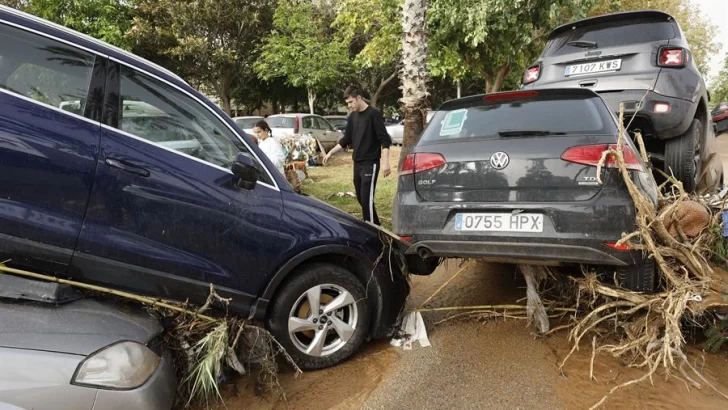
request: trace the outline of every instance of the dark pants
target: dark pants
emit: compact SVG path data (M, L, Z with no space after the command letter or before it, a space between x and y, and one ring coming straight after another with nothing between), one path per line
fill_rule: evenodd
M378 225L381 225L374 204L374 197L379 170L379 162L368 162L354 162L354 183L357 199L362 207L363 219Z

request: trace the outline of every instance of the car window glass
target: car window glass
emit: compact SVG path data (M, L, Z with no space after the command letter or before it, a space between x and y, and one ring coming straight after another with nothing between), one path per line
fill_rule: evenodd
M346 120L342 119L330 119L329 122L330 123L336 127L346 127Z
M82 115L84 110L95 59L94 55L47 38L0 24L0 87L40 102L71 112Z
M322 130L330 130L332 127L330 123L325 119L320 117L317 117L316 119L318 123L318 128Z
M247 147L207 109L199 103L181 92L170 86L127 67L122 67L120 78L121 109L119 126L121 130L157 144L186 154L226 169L230 169L238 153L250 153ZM255 162L261 171L260 176L262 182L273 184L260 163Z
M302 118L302 127L308 129L312 129L317 128L314 124L314 117L309 116L307 117Z
M455 109L438 111L426 128L421 139L425 141L433 141L469 139L495 139L500 138L499 132L532 130L579 135L600 135L616 133L616 126L610 117L610 112L599 98L564 98L559 97L533 100L487 104L475 102Z
M238 125L239 126L244 129L252 129L258 121L262 120L262 118L246 118L244 119L239 119L235 120L235 121Z
M565 32L549 40L542 56L550 56L574 53L585 53L591 49L567 44L576 41L596 42L598 49L629 44L647 43L659 41L666 41L675 37L672 23L648 18L635 18L588 25Z
M271 128L294 128L294 124L295 120L291 117L285 117L281 116L277 117L269 116L265 120Z

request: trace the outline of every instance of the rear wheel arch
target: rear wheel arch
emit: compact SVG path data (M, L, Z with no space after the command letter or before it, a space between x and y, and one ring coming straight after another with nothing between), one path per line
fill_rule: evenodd
M703 139L709 131L709 127L705 124L712 124L712 117L710 116L710 112L708 104L705 98L701 97L699 100L696 111L695 112L693 118L700 120L703 125Z

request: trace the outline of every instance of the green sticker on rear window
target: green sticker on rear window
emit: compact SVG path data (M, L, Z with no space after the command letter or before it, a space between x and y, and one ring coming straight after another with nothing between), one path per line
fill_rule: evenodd
M442 122L442 126L440 132L440 136L447 136L451 135L458 134L462 131L463 125L467 118L467 109L458 109L460 110L449 111Z

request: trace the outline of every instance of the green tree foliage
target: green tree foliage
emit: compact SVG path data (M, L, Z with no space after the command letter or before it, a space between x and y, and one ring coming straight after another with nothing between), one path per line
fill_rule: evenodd
M728 56L726 56L723 66L716 79L712 85L710 92L711 92L711 103L717 104L723 102L728 102Z
M497 92L514 68L521 69L531 62L542 48L544 38L552 28L561 23L565 16L572 18L582 18L593 6L595 0L432 0L429 17L430 41L432 56L430 60L433 75L440 76L448 75L456 79L460 78L468 71L473 71L481 75L486 84L485 92Z
M305 87L308 93L309 109L313 114L317 93L347 74L351 67L347 46L335 38L331 25L333 18L329 10L316 6L313 2L302 0L281 0L275 10L272 33L265 40L260 59L255 63L255 70L260 78L267 80L279 77L286 78L287 83L295 87Z
M120 0L6 0L1 3L65 26L117 46L129 49L130 43L125 34L131 27L132 16L134 11L133 2Z
M399 17L402 6L400 0L340 0L333 26L337 31L338 37L348 44L352 55L355 72L353 76L352 82L356 83L369 95L371 105L379 108L380 98L397 77L397 70L400 64L402 30Z
M148 53L168 57L179 62L182 69L200 83L207 85L215 90L226 112L231 113L231 92L239 79L253 77L252 64L258 57L263 38L270 29L274 0L260 0L253 2L246 0L139 0L139 11L146 13L145 18L136 18L130 34L134 39L136 47L146 46ZM149 42L148 38L153 38L160 43Z

